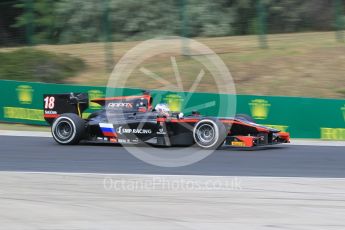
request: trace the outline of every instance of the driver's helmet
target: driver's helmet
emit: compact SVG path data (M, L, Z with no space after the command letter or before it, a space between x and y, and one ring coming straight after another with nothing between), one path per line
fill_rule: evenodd
M170 110L168 105L164 103L159 103L161 104L157 104L155 107L155 111L156 111L160 114L162 115L169 116L169 114Z

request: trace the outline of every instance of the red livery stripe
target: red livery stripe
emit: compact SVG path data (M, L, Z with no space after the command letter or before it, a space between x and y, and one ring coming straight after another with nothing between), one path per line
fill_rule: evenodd
M112 132L109 132L103 131L103 135L107 137L116 137L116 134Z
M59 116L59 114L44 114L44 118L55 118Z
M255 128L259 131L262 132L268 132L268 130L262 127L257 127L259 126L252 125L245 123L237 121L224 119L220 119L221 122L227 124L238 124L247 126Z
M190 118L177 119L175 118L171 119L163 118L157 118L157 122L165 122L180 123L195 123L199 121L200 121L200 119Z

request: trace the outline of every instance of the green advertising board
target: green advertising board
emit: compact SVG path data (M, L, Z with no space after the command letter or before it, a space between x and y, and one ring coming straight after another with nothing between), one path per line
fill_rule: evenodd
M39 125L47 125L43 118L43 94L54 93L84 92L88 93L90 99L104 97L106 92L105 87L78 86L76 85L52 84L40 83L24 82L0 80L0 86L1 90L0 99L0 121L21 123ZM90 103L89 108L85 113L87 114L100 108L98 104L94 103ZM137 93L138 90L133 89L116 89L115 93L120 92L124 92L128 94Z
M190 114L194 109L198 111L202 114L209 116L228 116L235 113L251 115L257 123L274 127L283 131L290 132L293 138L319 138L327 140L345 140L345 100L271 96L235 95L200 93L190 93L180 92L158 91L153 90L152 93L154 104L161 102L168 103L171 109L177 111L181 110L186 114ZM12 122L39 125L47 125L43 118L43 94L52 93L87 92L90 99L103 97L107 94L113 96L141 94L141 89L107 89L103 87L70 85L37 83L12 81L0 80L0 121L5 122ZM99 105L91 102L89 108L83 116L86 116L93 111L100 109Z
M256 121L258 123L271 126L280 130L290 132L293 138L313 138L329 140L345 140L345 100L308 98L267 96L252 96L242 95L238 97L238 112L250 114Z

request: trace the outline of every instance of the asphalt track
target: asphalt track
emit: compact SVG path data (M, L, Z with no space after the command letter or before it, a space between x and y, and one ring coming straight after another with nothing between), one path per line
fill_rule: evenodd
M122 146L104 145L94 145L86 144L75 146L62 146L55 143L52 138L36 137L22 137L0 136L0 171L64 172L95 173L138 174L149 174L200 175L223 176L258 176L281 177L313 177L336 178L345 178L345 147L307 146L284 145L251 151L247 151L235 149L228 149L218 150L214 153L201 161L197 163L187 166L175 168L169 168L153 166L141 161L130 154Z

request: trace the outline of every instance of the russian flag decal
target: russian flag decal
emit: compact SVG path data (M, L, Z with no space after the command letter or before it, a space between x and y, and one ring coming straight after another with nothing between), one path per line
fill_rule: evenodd
M113 126L113 124L105 123L99 123L99 125L104 136L109 137L117 137L116 131L115 130Z

